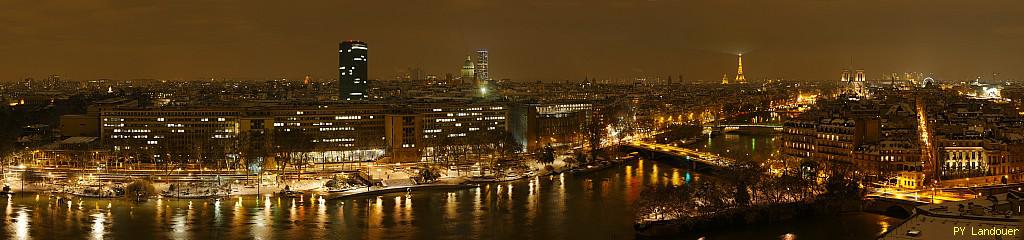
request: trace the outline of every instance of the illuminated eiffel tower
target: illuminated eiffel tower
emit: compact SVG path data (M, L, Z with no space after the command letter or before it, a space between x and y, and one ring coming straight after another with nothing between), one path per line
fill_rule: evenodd
M747 81L744 76L743 74L742 63L742 54L739 54L738 59L738 64L737 75L736 75L734 83L740 84L744 84L748 82Z

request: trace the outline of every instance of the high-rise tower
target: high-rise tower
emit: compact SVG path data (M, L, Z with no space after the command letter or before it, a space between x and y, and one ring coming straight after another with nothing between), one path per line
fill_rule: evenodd
M742 65L742 54L738 54L738 64L737 75L734 82L738 84L743 84L747 83L747 81L745 77L744 77Z
M485 82L490 80L488 69L489 67L488 61L489 53L487 49L480 49L476 51L477 58L476 60L475 71L475 75L478 86L481 82Z
M339 88L340 100L345 101L356 101L368 99L367 86L367 55L368 49L366 43L359 41L346 41L339 44Z

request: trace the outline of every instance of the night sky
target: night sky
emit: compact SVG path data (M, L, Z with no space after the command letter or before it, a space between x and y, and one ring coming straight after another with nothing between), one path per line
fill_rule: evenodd
M836 80L842 67L865 68L870 79L880 78L883 73L898 71L934 72L939 79L968 79L997 72L1003 77L1024 80L1024 0L812 0L804 1L782 0L686 0L434 0L412 1L370 0L280 1L276 0L160 1L118 0L59 1L0 0L0 80L8 81L54 74L77 80L103 78L122 79L145 78L174 79L227 78L262 79L280 78L299 79L308 74L316 78L337 78L337 42L354 38L370 44L370 78L387 79L408 68L419 67L429 74L456 73L467 55L478 47L491 50L491 76L519 81L581 80L584 76L603 78L680 75L692 79L719 80L723 73L735 74L735 54L744 52L746 78L757 81L765 77L812 80Z

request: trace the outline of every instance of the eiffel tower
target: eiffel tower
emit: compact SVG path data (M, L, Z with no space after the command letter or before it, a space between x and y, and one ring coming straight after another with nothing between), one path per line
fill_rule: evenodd
M747 81L743 74L742 63L742 54L738 54L738 64L737 75L736 75L734 83L740 84L744 84L748 82Z

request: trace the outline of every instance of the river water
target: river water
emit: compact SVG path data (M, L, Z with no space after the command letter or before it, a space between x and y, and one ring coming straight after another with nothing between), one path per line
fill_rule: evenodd
M632 228L634 203L645 186L660 184L689 184L702 179L699 174L647 160L640 160L627 165L587 174L569 174L539 177L507 183L485 185L479 188L445 191L428 191L334 200L270 198L251 196L217 201L164 199L135 203L120 200L60 199L31 194L0 199L0 210L4 215L1 239L327 239L633 239L634 235ZM790 237L797 239L872 239L888 227L897 225L902 220L864 213L857 213L695 234L694 238L704 236L710 239L782 239ZM771 137L721 136L711 140L702 147L711 150L728 149L727 154L771 156ZM741 144L749 147L733 148Z

